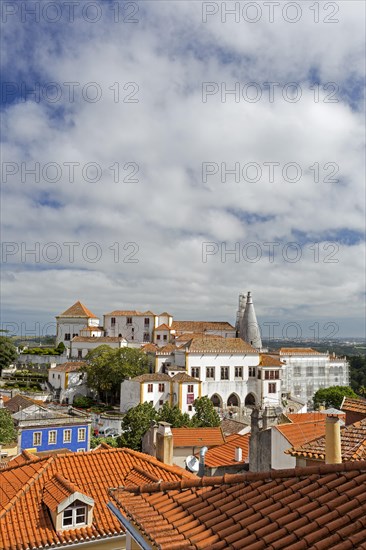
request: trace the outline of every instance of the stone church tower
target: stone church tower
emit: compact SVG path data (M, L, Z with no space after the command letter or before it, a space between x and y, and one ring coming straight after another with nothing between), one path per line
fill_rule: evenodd
M242 294L239 295L239 308L237 314L236 328L238 332L238 336L258 350L262 350L262 343L259 324L258 324L254 307L253 301L251 296L251 292L248 292L246 297Z

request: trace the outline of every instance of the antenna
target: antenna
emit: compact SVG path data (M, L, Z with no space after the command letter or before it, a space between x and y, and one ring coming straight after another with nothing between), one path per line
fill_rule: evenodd
M199 460L193 455L189 455L185 460L186 466L191 472L196 473L198 472L199 468Z

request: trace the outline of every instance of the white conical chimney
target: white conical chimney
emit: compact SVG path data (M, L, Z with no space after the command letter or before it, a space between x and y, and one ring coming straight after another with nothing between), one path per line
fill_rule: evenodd
M251 292L248 292L246 301L246 305L244 313L242 325L239 336L245 341L257 349L262 349L262 344L260 330L259 324L258 324L255 312L253 301L251 296Z

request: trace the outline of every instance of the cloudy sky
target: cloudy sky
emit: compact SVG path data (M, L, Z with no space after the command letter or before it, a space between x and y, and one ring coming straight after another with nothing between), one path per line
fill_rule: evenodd
M235 321L238 293L251 290L264 337L269 336L269 321L276 321L274 336L298 336L297 325L305 336L365 335L365 264L364 74L365 4L359 1L321 2L276 2L122 1L28 2L2 1L2 220L2 326L28 335L53 322L55 316L79 299L99 316L113 309L168 310L178 319Z

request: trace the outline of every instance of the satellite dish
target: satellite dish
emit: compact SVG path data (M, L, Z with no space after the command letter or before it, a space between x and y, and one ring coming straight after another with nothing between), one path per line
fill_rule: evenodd
M198 472L199 468L199 460L193 455L189 455L185 460L186 466L191 472L196 473Z

